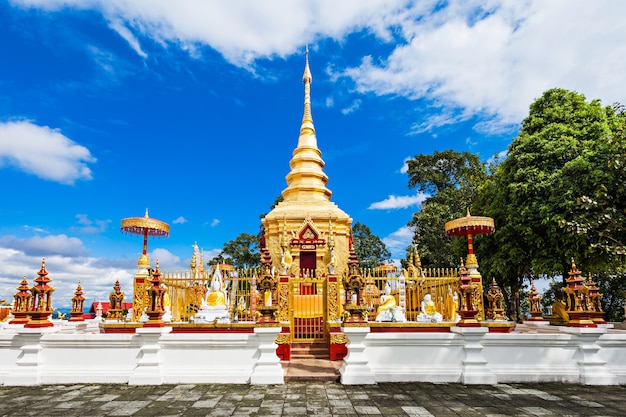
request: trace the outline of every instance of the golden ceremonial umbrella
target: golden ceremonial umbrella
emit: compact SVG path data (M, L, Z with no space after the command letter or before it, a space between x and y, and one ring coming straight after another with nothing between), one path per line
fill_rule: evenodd
M471 215L468 208L466 217L461 217L450 221L445 224L445 231L448 236L467 236L468 246L468 254L466 264L476 265L477 263L473 248L473 236L477 235L490 233L495 230L494 222L493 218L488 217L474 216Z
M144 217L134 217L122 219L121 224L121 231L125 233L134 234L143 236L143 252L139 259L138 266L143 267L149 267L150 265L147 253L147 246L148 236L165 237L169 236L169 225L162 221L149 217L147 208Z

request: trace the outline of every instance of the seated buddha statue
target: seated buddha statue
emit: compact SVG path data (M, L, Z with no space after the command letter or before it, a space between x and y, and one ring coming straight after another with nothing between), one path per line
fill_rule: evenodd
M421 304L421 313L417 317L417 322L441 322L443 318L441 314L437 310L435 302L432 299L430 293L426 293Z
M397 304L394 296L391 295L391 287L388 281L385 287L384 294L380 297L381 301L382 301L377 310L377 313L381 313L383 311L396 307Z
M381 302L377 310L376 322L405 322L407 321L404 313L404 309L397 305L395 298L391 293L391 287L388 280L384 290L384 294L380 296Z
M569 315L567 311L567 307L565 303L562 299L562 293L557 292L556 296L556 300L552 306L552 314L544 317L549 320L551 325L566 325L569 321Z
M222 288L221 276L219 273L219 269L217 269L212 279L208 294L202 304L200 309L194 316L194 322L199 323L230 323L230 314L227 305L227 300L226 295Z
M222 291L220 282L217 280L213 280L210 287L211 291L207 294L206 303L210 306L226 306L226 300L224 292Z

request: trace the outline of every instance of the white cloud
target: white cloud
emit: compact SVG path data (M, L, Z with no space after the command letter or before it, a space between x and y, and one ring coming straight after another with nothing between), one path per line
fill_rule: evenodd
M172 221L173 224L183 224L187 222L187 219L185 217L181 216Z
M408 157L404 159L402 167L400 169L400 173L404 174L408 173L408 161L414 158L410 157Z
M75 217L77 218L79 225L72 228L72 229L85 234L99 233L104 232L107 228L111 220L99 220L97 219L92 221L86 214L77 214Z
M367 30L389 46L383 56L365 56L360 65L346 69L337 68L333 71L354 81L358 92L407 97L438 111L429 113L415 122L411 133L429 132L435 128L478 118L475 128L479 133L497 134L515 129L527 113L531 102L549 88L560 87L578 91L590 98L599 98L606 103L625 100L626 88L621 75L626 72L626 43L621 41L626 27L626 2L613 1L593 2L586 0L557 1L529 0L516 1L492 0L472 0L448 2L395 0L356 0L256 1L252 0L212 2L197 0L151 0L13 0L14 4L54 11L68 8L97 10L140 56L145 57L148 40L161 47L177 46L195 56L201 55L205 44L215 49L233 64L248 68L259 58L285 57L302 49L302 45L329 38L342 41L351 33ZM106 68L108 60L100 63Z
M53 281L49 284L56 289L51 300L54 308L69 307L78 282L80 281L86 300L85 307L89 306L92 300L108 300L108 296L116 280L119 279L127 301L132 301L132 280L135 270L134 265L136 261L127 261L127 267L123 268L116 266L114 262L109 263L105 260L95 258L79 257L72 257L57 255L45 256L45 264L48 276ZM41 267L42 255L29 255L17 249L0 247L0 263L3 267L0 273L0 299L12 299L12 295L25 274L30 286L34 284L34 279Z
M406 254L406 249L412 242L414 236L414 232L410 227L404 226L387 236L382 239L385 244L391 253L394 259L401 259L405 258Z
M476 116L495 116L489 122L476 127L484 132L497 132L517 125L527 113L529 104L549 88L562 87L579 91L591 98L600 98L605 102L623 101L626 91L620 75L626 72L626 45L620 40L625 27L626 2L602 2L601 8L597 3L579 0L546 2L539 0L513 2L476 0L464 2L452 2L443 7L438 4L424 16L408 13L401 25L406 44L399 44L384 61L370 57L364 58L360 66L348 70L344 73L355 81L360 91L402 96L414 99L424 98L442 110L440 115L417 124L414 130L419 132Z
M42 258L45 258L45 266L51 280L51 285L55 290L53 297L53 308L70 307L70 302L79 280L84 291L86 300L85 307L89 306L93 300L106 301L115 281L119 280L128 302L132 301L133 287L133 278L136 271L137 258L113 259L78 256L76 252L86 252L79 239L61 235L45 238L20 239L10 236L0 237L0 299L10 299L25 274L30 285L33 285L33 281L41 267ZM188 265L183 265L180 258L165 249L155 248L149 255L153 268L158 258L161 271L170 271L188 269ZM54 247L61 250L53 251Z
M161 248L155 248L149 255L151 261L154 266L158 259L160 269L167 269L176 268L180 266L180 257L171 253L171 252L165 249Z
M381 210L385 210L407 208L413 206L419 206L428 196L422 193L418 193L417 195L413 196L397 196L391 195L386 199L382 201L372 203L367 209Z
M352 113L359 109L362 102L360 99L355 99L357 100L353 100L352 104L349 107L345 108L344 108L340 111L345 115Z
M87 2L80 0L13 0L14 4L56 11L69 7L79 9L97 9L138 54L145 53L139 46L135 34L140 34L161 45L176 44L194 54L197 45L209 45L218 51L228 60L236 65L247 66L257 58L278 56L283 57L301 49L304 44L311 43L320 35L338 39L353 31L366 28L383 40L391 40L390 28L396 21L395 16L407 0L372 0L365 2L358 0L311 0L305 1L277 0L270 2L244 0L235 2L223 1L182 0L174 2L167 0L136 1L120 0L94 0ZM125 32L121 27L136 33Z
M44 179L66 184L72 184L77 180L89 180L93 177L91 171L87 164L96 161L87 148L77 144L59 132L46 126L39 126L28 121L0 123L0 166L7 164L16 166L23 171L37 176Z
M37 236L24 239L18 238L14 236L8 235L0 237L0 247L16 249L29 256L39 256L39 257L52 255L81 257L87 255L87 251L80 239L73 237L69 237L63 233L59 235L52 235L43 237Z
M213 219L210 225L212 227L213 227L217 226L220 222L220 220L218 219Z
M137 39L127 27L122 23L118 21L113 21L109 23L109 27L118 33L122 38L126 40L129 45L137 54L143 58L147 58L148 56L142 49Z

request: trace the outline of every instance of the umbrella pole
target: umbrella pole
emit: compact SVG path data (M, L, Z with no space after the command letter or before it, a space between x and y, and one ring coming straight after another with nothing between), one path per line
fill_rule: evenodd
M142 254L145 255L147 255L147 250L148 234L148 230L146 229L144 229L143 238L144 238L143 243L143 250Z

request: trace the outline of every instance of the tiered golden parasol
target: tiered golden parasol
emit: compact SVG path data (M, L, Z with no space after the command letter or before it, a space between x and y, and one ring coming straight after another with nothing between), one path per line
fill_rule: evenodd
M144 217L134 217L122 219L121 224L121 231L127 233L139 235L143 235L143 251L138 262L138 267L149 268L150 264L147 252L147 246L148 236L163 237L169 236L169 225L162 221L149 217L148 210L147 208Z
M445 224L445 231L448 236L467 236L468 246L468 253L466 262L466 266L478 266L475 254L473 248L473 236L477 235L490 233L495 230L494 222L493 218L488 217L474 216L471 215L468 208L466 217L458 218L450 221Z

